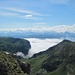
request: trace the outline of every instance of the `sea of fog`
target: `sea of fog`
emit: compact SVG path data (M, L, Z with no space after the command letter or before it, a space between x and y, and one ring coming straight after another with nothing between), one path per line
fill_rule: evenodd
M27 56L29 57L33 56L33 54L43 51L47 50L48 48L53 46L57 44L63 40L61 39L45 39L33 38L24 38L27 39L29 42L30 40L31 48L29 51Z

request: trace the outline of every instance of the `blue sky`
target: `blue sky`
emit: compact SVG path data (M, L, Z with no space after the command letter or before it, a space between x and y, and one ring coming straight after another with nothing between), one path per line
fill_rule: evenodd
M68 26L72 26L72 24L74 28L75 26L74 27L75 21L75 0L0 0L0 28L3 28L1 29L6 28L31 28L35 27L33 28L37 27L35 28L40 27L45 27L60 26L60 24L62 28L62 25Z

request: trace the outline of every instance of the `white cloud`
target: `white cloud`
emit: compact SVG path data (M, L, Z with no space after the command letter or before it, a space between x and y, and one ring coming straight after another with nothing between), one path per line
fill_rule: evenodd
M0 12L0 16L3 16L12 17L10 16L15 17L26 19L39 20L39 18L35 17L32 16L34 15L22 15L18 13L6 12Z
M39 20L42 18L36 16L45 16L41 14L39 14L39 13L28 10L16 8L5 7L1 7L3 8L0 8L1 9L5 11L9 11L8 12L4 12L0 13L0 17L1 15L4 16L15 16L21 18L26 19Z
M62 32L75 32L75 24L73 25L68 25L70 26L66 25L63 25L55 26L50 29L51 31Z
M15 18L15 16L19 18L26 19L37 20L41 20L43 18L40 16L50 16L52 15L44 14L40 14L40 13L28 10L17 8L5 7L1 7L0 9L5 10L2 12L0 12L0 17L1 15L4 16L11 16L9 17L14 16ZM8 12L3 12L6 11Z
M48 27L41 26L36 28L33 28L30 30L35 31L49 31L60 32L64 32L62 33L67 32L71 32L75 33L75 24L73 25L61 25Z
M71 0L49 0L50 3L59 4L65 4L69 2Z
M43 39L31 38L24 38L28 40L29 40L31 44L31 48L28 53L29 58L30 57L34 55L33 54L43 51L47 50L48 48L53 46L57 44L63 40L61 39Z
M17 16L24 19L27 19L36 20L40 20L41 18L34 17L31 15L24 15L26 16L20 15L22 16Z
M27 15L24 17L28 18L32 17L32 15Z
M28 10L21 9L17 8L2 8L10 11L12 11L20 13L24 13L28 15L39 15L40 17L41 13L40 15L39 13Z
M0 16L18 16L18 14L17 13L5 12L0 12Z
M17 53L13 55L15 55L25 58L25 55L21 52L17 52Z
M33 31L33 32L43 32L43 31L51 31L52 32L53 31L53 32L59 32L59 33L61 32L64 33L64 32L72 32L72 33L75 33L75 24L74 25L58 25L58 26L52 26L51 27L49 26L49 27L45 27L45 26L43 26L43 24L46 24L42 22L39 22L38 24L42 24L42 26L39 26L39 27L33 27L33 28L11 28L11 29L0 29L0 31L12 31L13 32L14 31L14 32L20 30L20 31ZM35 23L36 24L36 23ZM35 26L36 26L36 25Z
M0 12L0 16L4 16L11 17L16 17L26 19L33 19L31 15L22 15L18 13L8 12Z

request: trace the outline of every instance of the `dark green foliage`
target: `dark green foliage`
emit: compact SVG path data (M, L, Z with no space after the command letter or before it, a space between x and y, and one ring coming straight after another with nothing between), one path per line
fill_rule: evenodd
M17 60L11 57L11 56L4 53L5 52L0 52L0 75L25 75L21 69L17 61L15 61Z
M17 38L5 37L0 37L0 50L3 51L10 52L11 53L22 52L27 55L28 53L28 51L31 47L30 43L29 42L29 41L22 39Z

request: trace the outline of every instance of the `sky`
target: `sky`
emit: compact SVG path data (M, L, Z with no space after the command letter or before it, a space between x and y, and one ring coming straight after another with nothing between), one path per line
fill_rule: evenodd
M70 27L75 28L75 0L0 0L0 29L5 29L20 28L39 28L39 27L43 29L42 27L47 27L45 28L54 27L58 27L59 30L59 26L60 28L61 26L60 31L64 25L64 29L66 26L68 30L68 27L70 30Z

